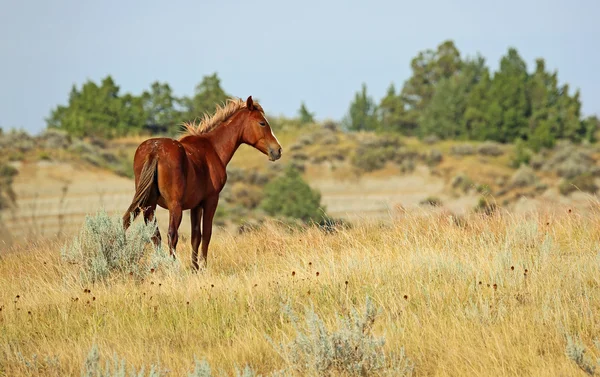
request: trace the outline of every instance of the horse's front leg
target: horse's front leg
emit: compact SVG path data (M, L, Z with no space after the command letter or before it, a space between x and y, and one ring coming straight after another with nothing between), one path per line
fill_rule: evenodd
M218 195L207 199L204 202L203 210L202 231L202 257L200 262L204 269L207 264L207 257L209 245L211 239L212 231L212 227L214 215L218 204L219 197Z

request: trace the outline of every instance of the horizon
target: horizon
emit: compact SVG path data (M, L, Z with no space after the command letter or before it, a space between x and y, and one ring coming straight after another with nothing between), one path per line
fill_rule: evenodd
M543 58L549 71L558 71L559 84L569 84L571 93L578 88L581 92L582 116L600 114L600 77L596 72L600 55L593 47L599 29L593 22L600 5L591 1L572 3L554 0L539 9L534 3L512 0L501 4L482 4L472 0L461 0L458 6L436 1L418 4L399 4L384 0L344 7L340 0L324 3L282 4L271 1L201 4L185 1L147 4L137 0L124 3L109 1L102 4L82 4L69 0L58 4L40 3L34 8L12 2L0 18L0 31L14 38L3 40L0 80L0 127L6 130L14 128L37 134L46 128L45 119L56 106L66 104L71 87L89 81L98 82L109 74L124 93L139 94L155 81L168 83L177 97L190 96L203 76L217 72L225 92L242 99L250 95L260 101L270 115L295 116L302 101L318 120L330 119L341 120L362 83L366 84L370 97L379 102L392 82L398 91L410 76L410 61L419 51L434 49L445 40L453 40L463 58L481 54L492 72L496 71L501 57L512 47L516 48L531 73L536 58ZM233 27L221 27L220 18L209 15L224 15Z

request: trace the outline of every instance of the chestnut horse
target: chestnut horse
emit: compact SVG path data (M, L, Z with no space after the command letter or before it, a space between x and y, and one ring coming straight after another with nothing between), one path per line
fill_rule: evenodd
M272 131L261 106L250 97L245 101L238 99L230 99L224 107L217 106L217 112L211 117L206 116L199 124L188 123L184 124L186 130L179 140L168 138L151 138L141 143L137 148L134 159L135 193L133 200L123 217L123 224L126 231L132 221L142 210L145 222L152 221L157 204L161 207L169 210L168 244L170 253L174 258L178 239L178 231L182 218L182 211L190 209L191 229L192 265L194 269L198 269L198 247L202 242L202 253L201 264L206 267L207 255L212 233L212 225L220 194L227 180L226 167L241 143L250 145L269 157L272 162L281 158L282 149ZM158 246L162 240L158 228L153 238L153 243Z

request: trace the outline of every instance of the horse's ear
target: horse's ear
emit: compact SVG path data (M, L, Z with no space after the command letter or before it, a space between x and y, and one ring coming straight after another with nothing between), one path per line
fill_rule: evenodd
M252 96L250 96L247 98L246 105L247 109L251 111L255 110L254 109L254 106Z

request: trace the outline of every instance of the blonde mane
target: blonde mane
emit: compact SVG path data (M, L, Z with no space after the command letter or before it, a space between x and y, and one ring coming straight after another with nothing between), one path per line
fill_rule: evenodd
M195 136L205 134L217 128L240 110L246 108L246 101L239 98L231 98L226 101L225 106L216 105L216 112L211 116L204 114L203 119L197 123L194 121L182 123L183 129L182 138L186 136ZM254 102L254 107L263 113L262 107L256 102Z

